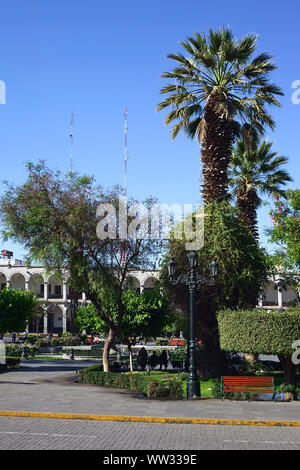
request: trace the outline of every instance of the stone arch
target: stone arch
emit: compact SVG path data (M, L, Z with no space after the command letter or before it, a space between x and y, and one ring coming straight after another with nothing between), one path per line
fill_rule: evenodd
M51 333L58 334L62 334L63 332L63 327L64 309L59 305L53 303L48 306L47 311L48 332Z
M144 290L150 290L154 289L157 281L157 278L152 275L148 277L144 280L143 286Z
M43 275L40 273L36 273L32 274L29 280L29 285L28 283L29 289L30 291L35 293L38 296L36 297L43 298L44 296L44 285L45 281Z
M57 275L53 274L52 274L48 276L47 281L48 295L48 299L58 298L62 298L63 296L63 282L62 278Z
M12 274L9 279L10 287L13 289L19 289L24 292L25 288L26 279L25 276L21 273L16 272Z
M136 290L136 291L140 292L141 288L141 283L139 279L135 276L131 275L127 277L126 284L126 289L132 290Z
M7 279L6 275L2 272L0 272L0 290L6 287L7 285Z
M278 293L275 282L271 280L269 280L266 284L264 289L263 298L263 305L266 306L277 306L278 304Z

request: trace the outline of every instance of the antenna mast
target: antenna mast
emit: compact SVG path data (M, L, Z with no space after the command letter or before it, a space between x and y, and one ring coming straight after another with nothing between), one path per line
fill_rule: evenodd
M74 114L72 111L71 118L70 135L70 174L72 173L73 169L73 130L74 118Z
M125 117L124 130L125 140L124 155L125 153L124 166L124 182L125 194L127 198L127 161L129 160L127 152L127 135L128 131L127 112L127 108L126 106L124 115Z

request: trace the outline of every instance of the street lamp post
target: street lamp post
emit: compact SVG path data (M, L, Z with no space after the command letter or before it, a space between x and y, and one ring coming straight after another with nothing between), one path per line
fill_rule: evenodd
M189 350L189 374L187 386L187 399L195 399L201 397L200 388L200 383L196 372L195 357L195 337L194 298L196 289L198 284L202 284L213 285L215 276L217 275L217 264L214 259L210 264L210 272L212 279L208 279L202 274L196 273L197 259L197 253L191 250L188 255L189 265L190 269L188 273L180 275L179 277L175 278L176 265L174 259L171 259L168 266L170 282L174 285L176 285L180 283L188 286L190 298L190 327Z

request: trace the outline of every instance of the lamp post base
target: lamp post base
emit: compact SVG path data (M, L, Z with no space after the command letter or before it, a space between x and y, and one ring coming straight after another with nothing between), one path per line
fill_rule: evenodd
M192 381L188 381L187 386L187 399L190 400L195 399L199 399L201 396L200 388L200 384L198 380L194 380Z

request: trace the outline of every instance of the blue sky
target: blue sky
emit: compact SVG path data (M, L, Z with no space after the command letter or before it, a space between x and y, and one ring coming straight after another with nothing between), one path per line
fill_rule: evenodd
M300 131L300 106L292 103L292 82L300 79L299 48L299 1L287 1L277 7L275 3L268 0L247 3L235 0L210 2L167 0L138 1L133 0L109 2L101 0L11 0L1 3L0 54L0 79L7 84L7 103L0 106L0 179L22 183L25 179L24 161L46 159L49 166L66 172L69 168L69 132L71 111L75 113L74 132L74 171L94 175L104 186L123 182L124 137L123 133L124 107L128 106L128 152L130 159L128 166L128 189L130 194L140 198L150 195L157 196L161 202L186 204L199 202L200 154L197 144L180 135L173 143L170 138L169 130L164 124L164 114L154 112L160 98L159 91L164 81L160 77L161 73L170 69L172 63L165 55L180 50L180 42L196 31L202 32L228 24L238 38L250 32L258 34L258 53L265 50L273 54L279 68L271 78L283 88L286 96L281 100L282 108L273 112L278 128L266 135L275 143L274 148L289 157L289 170L295 180L291 187L300 187L299 135ZM262 229L269 224L268 211L265 207L258 213L262 244L267 244ZM1 244L1 248L13 249L19 258L24 253L23 249L6 242ZM0 183L0 194L5 190Z

